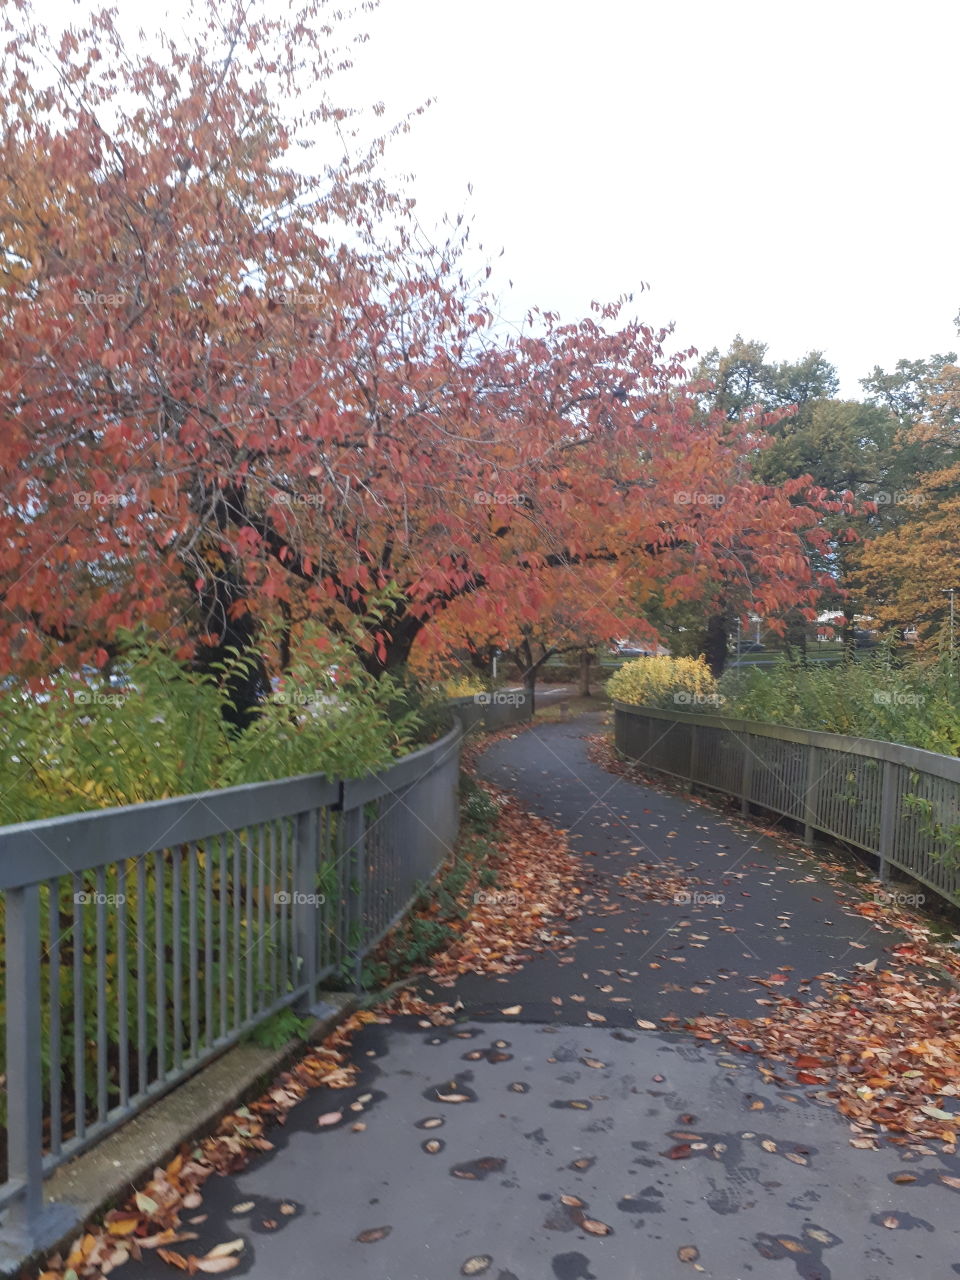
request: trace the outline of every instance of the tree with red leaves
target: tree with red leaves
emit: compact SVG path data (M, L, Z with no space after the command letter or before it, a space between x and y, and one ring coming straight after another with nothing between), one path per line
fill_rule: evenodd
M5 121L0 172L0 310L5 356L1 373L0 646L7 662L27 673L111 656L120 635L137 627L211 666L233 647L255 657L236 702L250 706L265 684L264 637L279 620L308 616L356 642L360 659L374 673L403 667L418 636L459 602L472 597L497 625L533 619L544 584L556 569L581 570L588 598L593 567L616 565L636 601L655 588L670 599L694 598L721 574L741 581L745 599L766 617L816 598L807 551L821 541L818 494L803 505L791 500L804 485L760 486L750 478L743 456L758 446L757 424L703 416L684 383L684 361L664 354L664 338L612 305L573 325L537 312L520 336L496 336L492 304L464 274L458 236L439 248L419 244L405 203L375 177L384 139L351 161L341 145L352 118L308 87L326 84L336 65L322 2L313 0L291 18L269 16L269 7L207 1L188 43L165 36L157 56L127 49L109 12L51 49L52 79L28 5L8 20L8 55L0 70ZM322 127L337 141L314 173L290 161L293 146Z

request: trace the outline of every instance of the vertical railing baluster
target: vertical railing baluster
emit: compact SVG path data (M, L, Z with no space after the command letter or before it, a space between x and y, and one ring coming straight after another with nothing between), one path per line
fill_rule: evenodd
M99 867L95 874L96 894L95 906L96 948L96 1031L97 1119L102 1122L106 1117L108 1106L108 1083L107 978L107 888L105 868Z
M165 911L165 899L164 852L160 850L154 854L155 887L155 977L156 982L155 1003L157 1066L156 1078L159 1083L166 1079L166 1003L167 999L166 980L164 915Z
M255 1000L255 1008L257 1013L265 1007L265 949L266 945L265 928L265 879L265 856L264 823L257 824L257 849L256 853L257 869L257 934L256 938L257 968Z
M182 971L182 849L178 846L171 850L171 908L172 994L173 1071L178 1074L182 1067L183 1024L182 993L183 978Z
M82 877L78 874L73 877L74 891L73 935L72 961L73 965L73 1024L74 1046L74 1106L75 1114L74 1133L77 1138L84 1138L86 1131L85 1031L84 969L85 949L85 932L83 922L83 912L87 896L84 891Z
M268 829L269 859L268 866L268 899L267 897L269 951L270 959L269 1004L275 1002L281 994L278 983L278 948L277 925L277 858L276 821L270 821Z
M317 876L318 826L316 809L297 815L293 873L293 904L292 917L297 986L306 984L306 991L300 1002L302 1008L309 1009L316 1000L317 966L317 953L316 936L317 912L309 906L307 899L315 889Z
M345 810L341 815L341 849L342 865L346 871L347 923L346 941L353 971L354 985L360 986L360 969L362 962L365 901L365 862L364 849L366 834L366 815L362 804Z
M147 935L147 903L148 891L146 857L141 855L136 862L137 893L136 914L136 947L137 1015L137 1089L140 1096L146 1091L149 1082L148 1063L149 1052L148 1031L148 984L146 939Z
M811 847L813 843L814 831L818 823L819 815L818 795L819 791L819 776L821 765L819 748L811 744L806 744L807 759L806 763L805 788L803 798L804 830L803 842L807 847Z
M41 1005L38 997L41 987L40 930L40 897L38 885L7 889L5 902L6 992L6 1046L7 1164L9 1181L23 1184L23 1191L11 1214L27 1232L39 1216L43 1206L42 1162L43 1158L43 1083L41 1053ZM77 1034L82 1041L82 1023Z
M898 811L897 778L896 773L897 767L891 760L885 760L883 767L883 790L882 794L878 851L879 862L878 873L880 880L885 881L889 874L889 863L894 851L894 834Z
M228 1013L228 992L230 943L228 921L229 850L228 845L230 838L226 832L221 835L220 846L219 926L219 966L220 988L219 996L220 1028L220 1037L227 1036L229 1026Z
M741 811L744 816L749 817L752 791L754 755L752 748L752 739L750 734L745 733L741 736L742 764L741 787Z
M280 868L278 881L280 924L280 977L281 985L280 994L285 995L292 985L290 967L289 934L288 922L289 914L289 904L287 898L289 891L288 860L289 836L289 819L283 818L280 824Z
M128 1107L130 1087L129 1074L130 1061L128 1010L128 976L127 883L127 864L125 860L117 864L116 886L117 890L117 944L116 951L118 1018L118 1081L119 1105L123 1108Z
M229 1030L233 1030L242 1023L241 1004L241 934L242 908L241 904L242 882L240 854L240 832L233 832L233 871L232 875L233 923L232 957L233 961L233 1004Z
M317 920L317 956L318 970L327 968L335 962L335 941L338 924L339 900L338 888L339 876L335 878L331 887L331 876L325 873L323 883L327 886L324 903ZM334 840L335 815L329 806L318 811L319 845L319 866L329 868L337 865L333 846Z
M204 1047L209 1049L215 1038L213 1023L214 991L213 934L213 904L212 881L214 870L213 850L214 846L214 836L205 843L204 852L204 986L205 1008L204 1015Z
M48 1050L50 1066L49 1076L50 1130L50 1150L54 1156L59 1155L62 1147L62 1060L61 1025L61 974L60 903L61 883L59 879L48 880L48 957L49 1023L50 1029Z
M187 849L188 863L188 949L187 953L189 992L189 1043L188 1056L190 1060L195 1060L198 1054L199 1026L199 971L198 934L198 868L199 850L195 844L190 844Z
M246 852L245 869L246 895L245 966L246 994L246 1021L252 1021L254 1010L254 943L253 932L254 910L254 882L252 834L249 828L245 832L244 844Z

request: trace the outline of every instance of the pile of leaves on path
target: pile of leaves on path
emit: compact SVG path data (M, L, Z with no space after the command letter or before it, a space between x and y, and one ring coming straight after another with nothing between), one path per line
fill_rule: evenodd
M496 871L496 885L481 889L477 876L471 876L457 895L457 903L464 915L448 944L425 963L413 967L412 973L421 973L441 987L451 987L458 977L469 972L500 975L520 969L534 954L567 948L575 942L567 926L580 917L582 867L569 849L565 832L526 812L511 799L486 784L479 784L484 793L494 799L499 810L491 862ZM397 993L386 1007L392 1013L425 1015L438 1024L452 1022L453 1007L432 1005L406 989ZM421 919L441 910L438 899L432 899ZM438 880L443 884L450 862L441 870ZM393 939L386 939L385 951L393 945Z
M871 874L817 857L818 873L832 885L847 914L868 921L872 930L892 935L885 957L857 967L856 975L843 977L831 972L811 975L800 982L799 997L779 994L782 972L757 980L769 993L759 1001L770 1011L754 1019L717 1015L703 1015L686 1024L696 1037L756 1056L759 1071L769 1082L785 1087L807 1086L812 1100L835 1107L850 1121L852 1146L876 1150L881 1139L920 1153L956 1154L960 1127L960 965L956 952L938 942L936 925L873 886L871 899L849 877L870 881ZM598 734L590 743L591 758L606 769L638 781L649 781L639 766L618 756L608 736ZM801 843L784 831L766 832L809 858ZM960 1178L949 1182L960 1190Z
M775 995L768 1001L773 1010L766 1016L751 1020L720 1015L700 1016L688 1024L698 1038L720 1043L742 1052L760 1055L759 1070L772 1084L815 1086L809 1096L815 1101L836 1106L850 1121L853 1147L878 1148L878 1137L930 1153L929 1142L941 1144L944 1154L955 1154L960 1130L960 990L931 983L915 972L876 968L876 959L851 979L829 974L818 975L820 991L808 1000ZM908 961L914 944L905 944L903 950Z
M224 1241L198 1257L189 1248L198 1235L193 1228L203 1223L201 1187L214 1174L232 1174L242 1169L255 1154L271 1150L274 1145L265 1134L270 1124L284 1124L288 1112L313 1089L320 1087L347 1089L356 1083L357 1067L348 1060L353 1034L367 1023L378 1021L376 1014L360 1010L349 1017L320 1044L310 1049L257 1100L226 1115L213 1133L191 1148L186 1144L168 1165L156 1168L150 1180L121 1206L107 1213L103 1223L79 1236L67 1253L49 1259L38 1280L98 1280L130 1260L139 1260L145 1251L152 1250L175 1269L190 1274L219 1274L233 1270L242 1259L243 1240Z

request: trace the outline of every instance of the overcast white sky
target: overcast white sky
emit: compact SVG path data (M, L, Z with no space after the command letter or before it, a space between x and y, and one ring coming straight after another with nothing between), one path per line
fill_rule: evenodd
M518 319L535 303L574 320L596 300L651 287L636 303L642 319L657 326L676 321L676 346L725 347L737 331L769 342L771 358L788 359L819 347L838 366L844 394L859 395L858 380L873 367L958 347L954 318L960 308L960 258L957 247L960 6L951 0L751 0L659 2L635 0L386 0L364 23L371 36L342 86L357 103L384 99L390 119L431 96L437 103L392 150L393 169L413 172L422 223L431 229L443 213L467 210L490 257L505 249L496 274L508 291L503 314ZM38 10L52 22L75 19L78 10L60 0L38 0ZM147 10L129 0L118 0L131 25L156 20L169 3Z
M725 346L737 331L768 341L774 358L792 358L819 347L838 365L845 394L859 395L858 380L874 366L957 348L955 317L960 308L960 255L957 247L960 6L947 0L891 4L880 0L752 0L659 2L648 0L383 0L352 77L358 89L398 110L433 95L438 102L394 151L397 167L413 170L425 224L444 211L470 207L486 248L506 251L502 269L515 283L505 310L519 317L534 302L574 316L599 299L651 285L637 307L652 324L676 321L679 345Z

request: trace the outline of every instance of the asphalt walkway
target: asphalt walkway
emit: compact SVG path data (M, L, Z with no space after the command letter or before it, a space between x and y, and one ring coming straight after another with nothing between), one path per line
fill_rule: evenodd
M463 1002L462 1020L454 1027L423 1029L412 1018L366 1028L353 1042L360 1080L350 1091L317 1091L292 1112L271 1153L238 1175L208 1182L193 1253L241 1236L246 1243L234 1274L272 1280L448 1280L467 1274L498 1280L666 1280L700 1274L720 1280L791 1277L807 1280L942 1280L960 1274L960 1225L954 1192L934 1179L934 1171L959 1172L936 1155L911 1158L912 1184L893 1182L904 1166L898 1149L854 1150L847 1123L833 1109L766 1082L748 1056L728 1054L685 1033L640 1028L637 1023L721 1011L753 1017L770 990L802 992L817 972L843 972L882 954L892 935L848 913L812 859L702 805L613 776L589 761L584 737L599 728L596 716L540 725L493 745L481 760L482 773L540 815L566 829L584 862L583 915L574 925L576 947L542 955L508 978L470 976L438 995ZM169 1280L170 1268L153 1257L115 1272L126 1280ZM322 1129L316 1119L335 1108L345 1118ZM659 891L651 898L646 867L655 867Z

